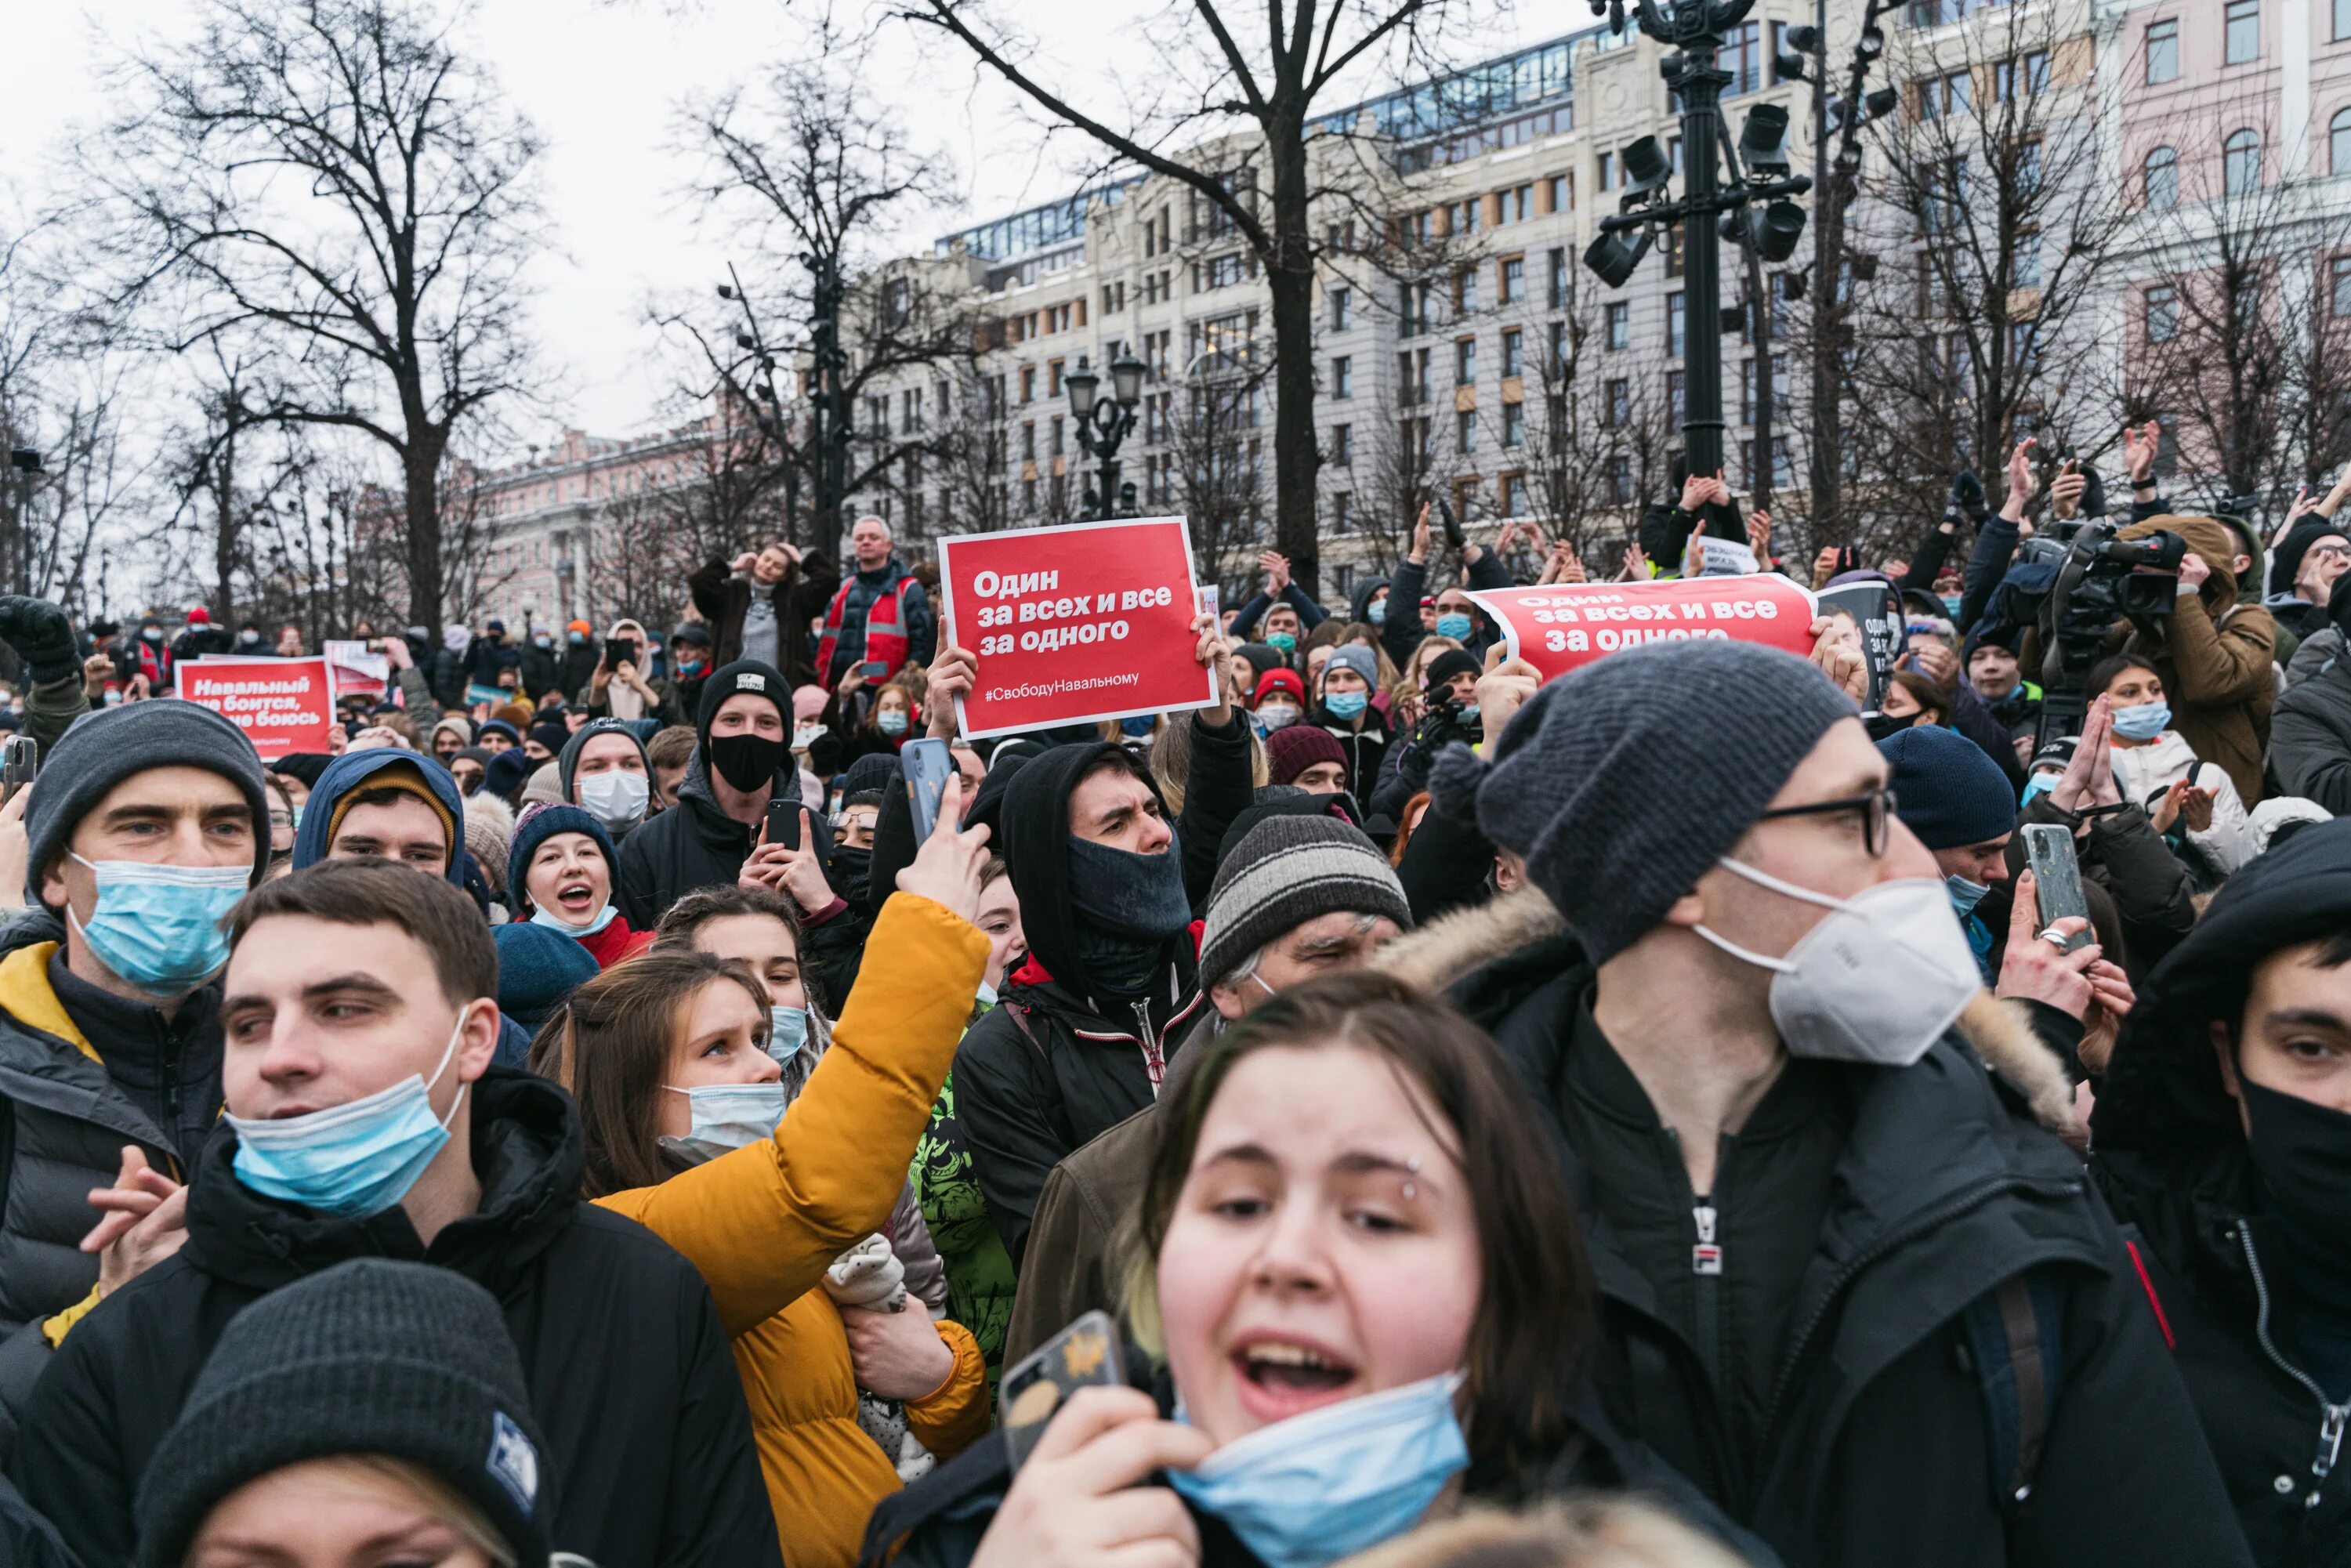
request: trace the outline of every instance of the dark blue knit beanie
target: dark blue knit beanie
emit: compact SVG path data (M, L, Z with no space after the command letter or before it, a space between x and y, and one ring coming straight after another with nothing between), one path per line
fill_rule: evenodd
M560 832L581 832L594 840L604 856L609 873L617 883L617 852L607 830L598 820L578 806L559 803L533 805L517 820L510 847L507 873L506 894L519 917L527 895L525 879L536 850L549 838Z
M1992 841L2013 831L2018 810L2016 795L1998 765L1974 742L1950 729L1923 725L1902 730L1876 744L1894 769L1890 783L1896 798L1896 814L1929 851L1969 846Z

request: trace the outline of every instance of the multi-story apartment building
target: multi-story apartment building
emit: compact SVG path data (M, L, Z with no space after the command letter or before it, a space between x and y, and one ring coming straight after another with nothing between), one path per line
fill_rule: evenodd
M1679 167L1677 114L1651 41L1588 29L1329 113L1318 120L1317 483L1326 595L1399 553L1412 496L1435 489L1472 519L1531 518L1585 542L1604 541L1662 488L1681 415L1687 333L1720 327L1689 319L1678 246L1663 243L1620 289L1604 287L1580 259L1625 190L1619 150L1654 133ZM1886 196L1887 158L1926 147L1968 108L2046 99L2032 114L1976 115L1979 142L2006 125L2033 143L2009 175L2027 183L2072 139L2093 151L2048 176L2105 188L2130 213L2093 219L2094 199L2063 207L2102 247L2094 290L2067 297L2057 204L2029 204L2028 232L1973 235L1998 246L2010 383L2036 374L2059 314L2092 350L2013 406L2020 428L2058 411L2078 441L2163 401L2130 357L2167 327L2183 278L2210 265L2219 220L2199 214L2254 191L2290 190L2259 221L2301 225L2264 237L2272 300L2351 320L2351 0L1904 0L1874 84L1897 87L1900 120L1865 131L1860 230L1889 269L1869 331L1911 338L1927 378L1965 383L1964 328L1922 256L1959 239L1931 211L1868 214ZM852 416L865 449L901 452L842 513L882 513L914 547L936 534L1067 519L1083 508L1091 474L1067 397L1067 373L1133 352L1146 367L1134 430L1119 455L1140 509L1186 511L1205 570L1237 580L1270 534L1273 417L1270 294L1247 246L1217 209L1180 183L1146 175L1103 184L942 237L931 253L889 264L858 291L854 308L906 312L917 296L973 323L968 357L868 382ZM485 482L498 543L482 600L516 616L591 613L622 598L598 538L647 493L707 480L713 430L698 426L621 444L569 434L556 451ZM1771 61L1786 26L1815 18L1810 0L1762 0L1723 50L1727 134L1757 101L1787 106L1795 167L1812 168L1812 89L1774 83ZM1756 350L1743 325L1725 334L1723 397L1735 487L1758 477ZM1782 342L1772 379L1780 431L1804 428L1805 362ZM1852 422L1837 464L1865 490L1880 452L1866 419ZM1809 241L1765 285L1782 325L1813 256ZM1828 23L1839 79L1861 7L1831 0ZM1249 146L1238 141L1196 151L1247 190ZM1748 294L1745 253L1726 246L1720 295L1727 305ZM1774 485L1802 487L1804 462L1781 435ZM1886 395L1856 381L1848 398Z
M1625 507L1661 479L1666 432L1678 421L1686 320L1678 246L1666 246L1620 290L1602 288L1580 259L1624 190L1617 150L1652 132L1680 160L1677 123L1654 44L1591 28L1322 116L1315 150L1322 239L1315 340L1320 517L1331 588L1395 553L1408 494L1422 484L1450 493L1463 512L1490 521L1546 512L1541 484L1546 394L1557 394L1562 356L1581 356L1598 421L1616 431L1584 454L1602 500ZM960 493L939 464L858 496L855 504L920 533L1057 520L1082 508L1089 476L1063 385L1082 355L1097 371L1129 350L1147 366L1136 426L1119 456L1141 509L1189 509L1205 569L1237 573L1259 548L1270 515L1272 392L1270 296L1251 251L1217 208L1180 183L1152 175L1093 189L943 237L932 256L903 265L920 287L962 289L964 307L983 323L963 409L930 408L932 420L977 419L989 428L972 446L998 479ZM1781 30L1813 9L1766 0L1723 51L1730 134L1748 104L1804 90L1772 85L1771 60ZM906 385L867 400L861 435L881 441L903 437L902 404L950 392L935 376L909 374ZM1725 402L1745 441L1752 373L1743 354L1726 348ZM1248 182L1246 145L1207 154ZM1738 267L1726 263L1726 300L1740 296Z

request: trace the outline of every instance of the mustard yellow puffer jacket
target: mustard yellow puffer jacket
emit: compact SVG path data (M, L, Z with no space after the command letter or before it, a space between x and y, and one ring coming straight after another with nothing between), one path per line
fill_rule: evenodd
M841 1251L884 1228L950 1065L988 954L988 940L970 924L929 900L900 892L888 898L869 936L869 950L888 959L864 966L832 1034L831 1044L771 1140L733 1151L662 1184L608 1196L599 1202L645 1225L692 1261L706 1281L733 1343L788 1568L852 1564L872 1508L900 1486L893 1462L857 1425L858 1393L841 1316L818 1281ZM904 1405L913 1435L944 1460L987 1431L990 1406L981 1354L968 1331L945 1322L936 1325L956 1363L938 1390Z

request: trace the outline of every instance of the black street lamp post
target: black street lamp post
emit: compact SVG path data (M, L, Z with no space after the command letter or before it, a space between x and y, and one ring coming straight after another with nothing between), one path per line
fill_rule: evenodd
M1134 515L1133 486L1121 486L1117 452L1133 428L1146 365L1130 352L1122 350L1110 365L1112 397L1100 397L1100 378L1081 354L1077 368L1063 378L1081 448L1098 462L1098 482L1087 485L1083 517L1088 520Z
M730 284L718 286L719 298L739 304L747 329L736 333L736 346L748 353L759 380L747 391L736 382L731 371L722 371L734 391L753 405L758 430L779 448L784 468L786 531L793 543L838 548L841 505L846 486L846 457L852 433L841 379L847 360L839 344L839 315L844 293L837 270L816 257L804 257L812 273L814 310L810 344L812 366L810 425L807 440L795 444L791 433L792 417L784 412L774 380L778 369L775 348L763 334L750 301L730 263ZM810 473L814 493L813 517L804 539L797 528L802 468Z
M1659 226L1680 225L1687 280L1682 337L1685 377L1683 428L1689 472L1711 476L1725 466L1721 382L1719 238L1754 247L1767 262L1783 261L1792 253L1804 225L1804 212L1790 199L1812 190L1812 179L1791 174L1785 148L1786 110L1762 103L1750 110L1736 150L1721 135L1720 90L1734 78L1716 63L1724 32L1741 22L1755 0L1635 0L1640 30L1676 51L1662 63L1663 77L1679 97L1685 193L1679 201L1667 200L1672 164L1654 136L1644 136L1620 152L1627 186L1617 214L1604 219L1583 262L1611 287L1622 287L1650 246ZM1624 32L1627 0L1592 0L1594 15L1607 14L1612 30ZM1718 159L1729 167L1728 183L1719 182Z

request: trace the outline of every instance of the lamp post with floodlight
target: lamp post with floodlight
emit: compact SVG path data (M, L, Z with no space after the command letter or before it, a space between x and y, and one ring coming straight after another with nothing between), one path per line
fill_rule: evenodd
M1134 515L1131 491L1122 493L1116 453L1133 428L1146 365L1130 352L1122 350L1109 366L1112 396L1102 398L1100 378L1081 354L1077 368L1062 378L1082 450L1098 462L1098 482L1088 485L1082 516L1088 520Z

